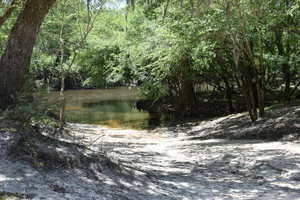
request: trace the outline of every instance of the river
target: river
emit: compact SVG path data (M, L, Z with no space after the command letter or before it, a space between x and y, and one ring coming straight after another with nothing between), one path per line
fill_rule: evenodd
M145 129L149 128L149 115L147 112L141 111L136 108L136 103L141 97L139 94L138 88L134 87L118 87L120 88L106 89L82 90L71 90L65 91L66 103L66 121L76 123L91 124L102 125L107 126L111 128L122 128L141 129ZM51 92L46 94L46 98L53 103L58 101L59 92Z
M42 170L45 162L38 162L37 169L22 161L28 161L31 157L35 159L40 155L47 160L49 154L32 154L32 149L38 146L34 145L18 159L9 159L9 151L16 142L17 134L13 134L5 130L0 132L0 198L4 191L10 194L18 194L33 200L48 199L62 199L69 200L78 199L93 200L97 199L140 200L257 200L300 200L300 158L299 127L300 105L268 109L266 118L260 119L254 123L250 121L248 115L241 113L210 120L148 130L137 130L113 129L101 126L75 123L69 123L66 128L73 137L64 137L63 141L69 142L64 146L59 143L47 144L45 152L53 151L60 158L77 161L73 154L75 148L70 148L71 143L80 144L75 147L84 152L84 156L90 154L92 162L85 167L75 168L71 167L66 169L56 165L54 170ZM145 118L139 117L132 120L138 122L147 121L147 114L136 110L133 103L128 106L113 106L135 101L140 98L136 89L117 88L110 90L91 90L67 91L67 116L69 120L87 121L101 124L110 120L109 116L118 116L118 113L134 113L145 114ZM274 136L285 133L286 139L299 138L294 141L280 141L240 140L244 138L253 138L270 135ZM53 102L57 99L57 93L51 93L46 97ZM126 124L123 117L118 117L111 120ZM100 113L99 118L94 117L93 113ZM112 101L121 103L107 103ZM122 107L131 108L126 110Z

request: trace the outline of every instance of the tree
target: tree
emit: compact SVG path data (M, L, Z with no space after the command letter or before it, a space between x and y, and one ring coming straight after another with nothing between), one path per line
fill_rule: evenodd
M18 4L20 4L24 1L22 0L12 0L10 4L8 6L4 12L2 16L0 16L0 28L3 25L12 14L15 9L17 8ZM0 4L2 3L1 1Z
M135 15L142 8L142 16L135 20L136 24L132 24L132 16L128 21L128 28L127 35L130 42L128 54L131 58L131 65L135 65L138 70L140 77L145 77L141 82L147 87L141 87L145 95L154 99L159 98L163 95L174 95L177 101L177 110L183 113L192 110L198 112L195 108L197 103L194 98L196 83L202 83L212 85L222 95L227 99L228 109L231 113L235 110L233 94L237 94L237 98L244 97L243 110L247 107L252 121L264 116L264 108L267 91L271 97L280 90L279 86L283 85L284 91L280 93L288 100L295 94L300 84L299 77L299 60L297 54L299 54L299 34L294 34L299 32L299 1L274 0L252 1L237 0L227 1L220 0L210 1L177 0L172 1L164 0L155 0L151 1L136 1L136 8L131 15ZM133 50L135 45L137 50L135 57Z
M16 101L17 94L21 91L24 85L25 79L25 75L28 71L31 59L33 48L36 41L38 32L43 21L50 9L54 4L56 0L27 0L14 25L9 36L6 48L0 60L0 108L4 109L5 108Z

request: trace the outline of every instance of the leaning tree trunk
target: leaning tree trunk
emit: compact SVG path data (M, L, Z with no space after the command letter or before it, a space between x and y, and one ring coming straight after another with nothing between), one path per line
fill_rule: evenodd
M257 99L256 90L255 90L251 79L249 80L245 75L241 75L245 77L243 77L243 92L245 99L247 107L251 121L256 121L258 117L257 112Z
M5 108L16 101L16 96L22 89L24 85L25 79L25 75L28 70L31 60L33 48L36 41L38 32L43 21L45 17L48 13L50 9L54 4L56 0L27 0L12 29L8 40L6 48L0 60L0 108Z

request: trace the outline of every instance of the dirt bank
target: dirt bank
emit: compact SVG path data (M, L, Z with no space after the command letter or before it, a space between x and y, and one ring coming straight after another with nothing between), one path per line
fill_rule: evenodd
M148 131L125 130L111 129L97 126L77 124L69 124L68 128L71 132L72 136L67 140L87 146L95 152L106 152L105 155L124 170L118 172L113 169L92 174L86 169L59 169L47 171L39 170L26 163L7 158L7 150L14 140L14 135L6 131L0 131L0 193L15 194L17 199L58 199L113 200L201 200L224 199L245 200L250 199L273 200L293 200L300 199L300 143L297 139L299 132L299 119L300 107L295 106L288 108L281 108L268 113L269 117L251 125L246 116L240 115L229 116L205 122L185 124ZM279 138L292 139L294 141L271 141L253 140L253 138L265 138L261 135L276 132L281 129ZM287 134L281 134L284 129Z

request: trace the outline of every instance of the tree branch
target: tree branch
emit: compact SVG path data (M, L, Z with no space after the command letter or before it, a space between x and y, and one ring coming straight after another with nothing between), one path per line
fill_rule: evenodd
M2 26L11 15L17 6L17 5L20 0L13 0L10 5L7 9L1 17L0 15L0 27Z

